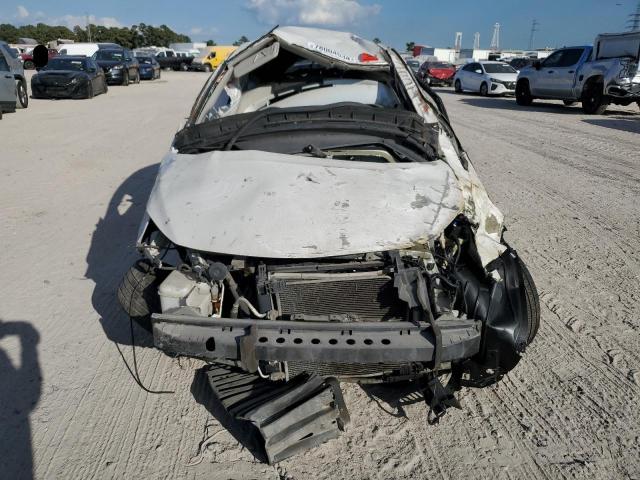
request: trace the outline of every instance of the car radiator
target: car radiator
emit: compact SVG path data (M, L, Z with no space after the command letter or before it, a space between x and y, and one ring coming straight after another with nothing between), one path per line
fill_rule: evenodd
M271 290L274 294L276 307L282 318L294 320L333 321L393 321L404 320L405 304L399 300L391 277L381 272L356 272L354 273L274 273L270 276Z
M362 364L352 364L328 362L290 361L288 363L288 371L290 376L294 376L304 372L314 373L322 377L337 377L343 380L346 378L357 378L377 376L394 372L411 372L410 364L396 363Z

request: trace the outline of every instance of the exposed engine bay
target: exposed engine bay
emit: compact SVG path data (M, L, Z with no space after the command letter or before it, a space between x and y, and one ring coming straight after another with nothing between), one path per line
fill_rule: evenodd
M457 367L462 381L464 372L467 384L485 385L496 381L514 366L535 332L530 331L526 296L521 295L520 286L531 279L515 253L508 249L486 276L477 256L470 225L460 216L439 239L422 250L403 250L309 260L267 259L213 255L172 246L157 229L151 245L164 245L148 249L150 258L167 248L175 249L178 266L174 268L162 263L166 276L157 288L162 312L155 323L156 343L162 348L164 341L171 352L209 359L223 358L240 362L247 369L276 379L287 378L291 372L309 371L363 382L405 380L431 372L440 373ZM177 340L161 321L185 316L200 324L207 319L220 319L220 335ZM256 336L252 346L229 330L224 341L225 323L238 319L238 326L254 328ZM472 358L465 367L455 361ZM487 348L492 345L501 349L492 351ZM484 349L480 340L484 329Z

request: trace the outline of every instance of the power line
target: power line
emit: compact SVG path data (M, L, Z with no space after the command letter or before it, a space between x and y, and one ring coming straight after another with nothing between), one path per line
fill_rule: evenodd
M539 23L535 18L532 22L532 25L530 35L529 46L529 50L534 50L535 46L535 33L540 30L538 28L540 24Z
M85 14L86 22L86 26L88 38L88 42L91 42L91 31L89 19L89 15L87 14Z

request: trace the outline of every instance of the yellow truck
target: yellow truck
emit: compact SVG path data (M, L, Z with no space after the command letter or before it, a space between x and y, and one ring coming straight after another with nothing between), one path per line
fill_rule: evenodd
M213 46L208 48L204 55L194 59L190 67L195 70L210 72L214 70L234 51L239 47L234 46Z

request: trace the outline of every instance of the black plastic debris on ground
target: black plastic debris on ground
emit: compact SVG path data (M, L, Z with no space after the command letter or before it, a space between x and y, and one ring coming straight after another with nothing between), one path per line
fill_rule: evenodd
M269 463L273 464L302 451L307 450L339 436L349 421L349 418L338 381L331 378L327 379L311 374L301 373L287 382L283 381L274 382L231 366L213 364L204 370L214 394L231 416L239 420L251 422L259 431L264 442L264 447Z

